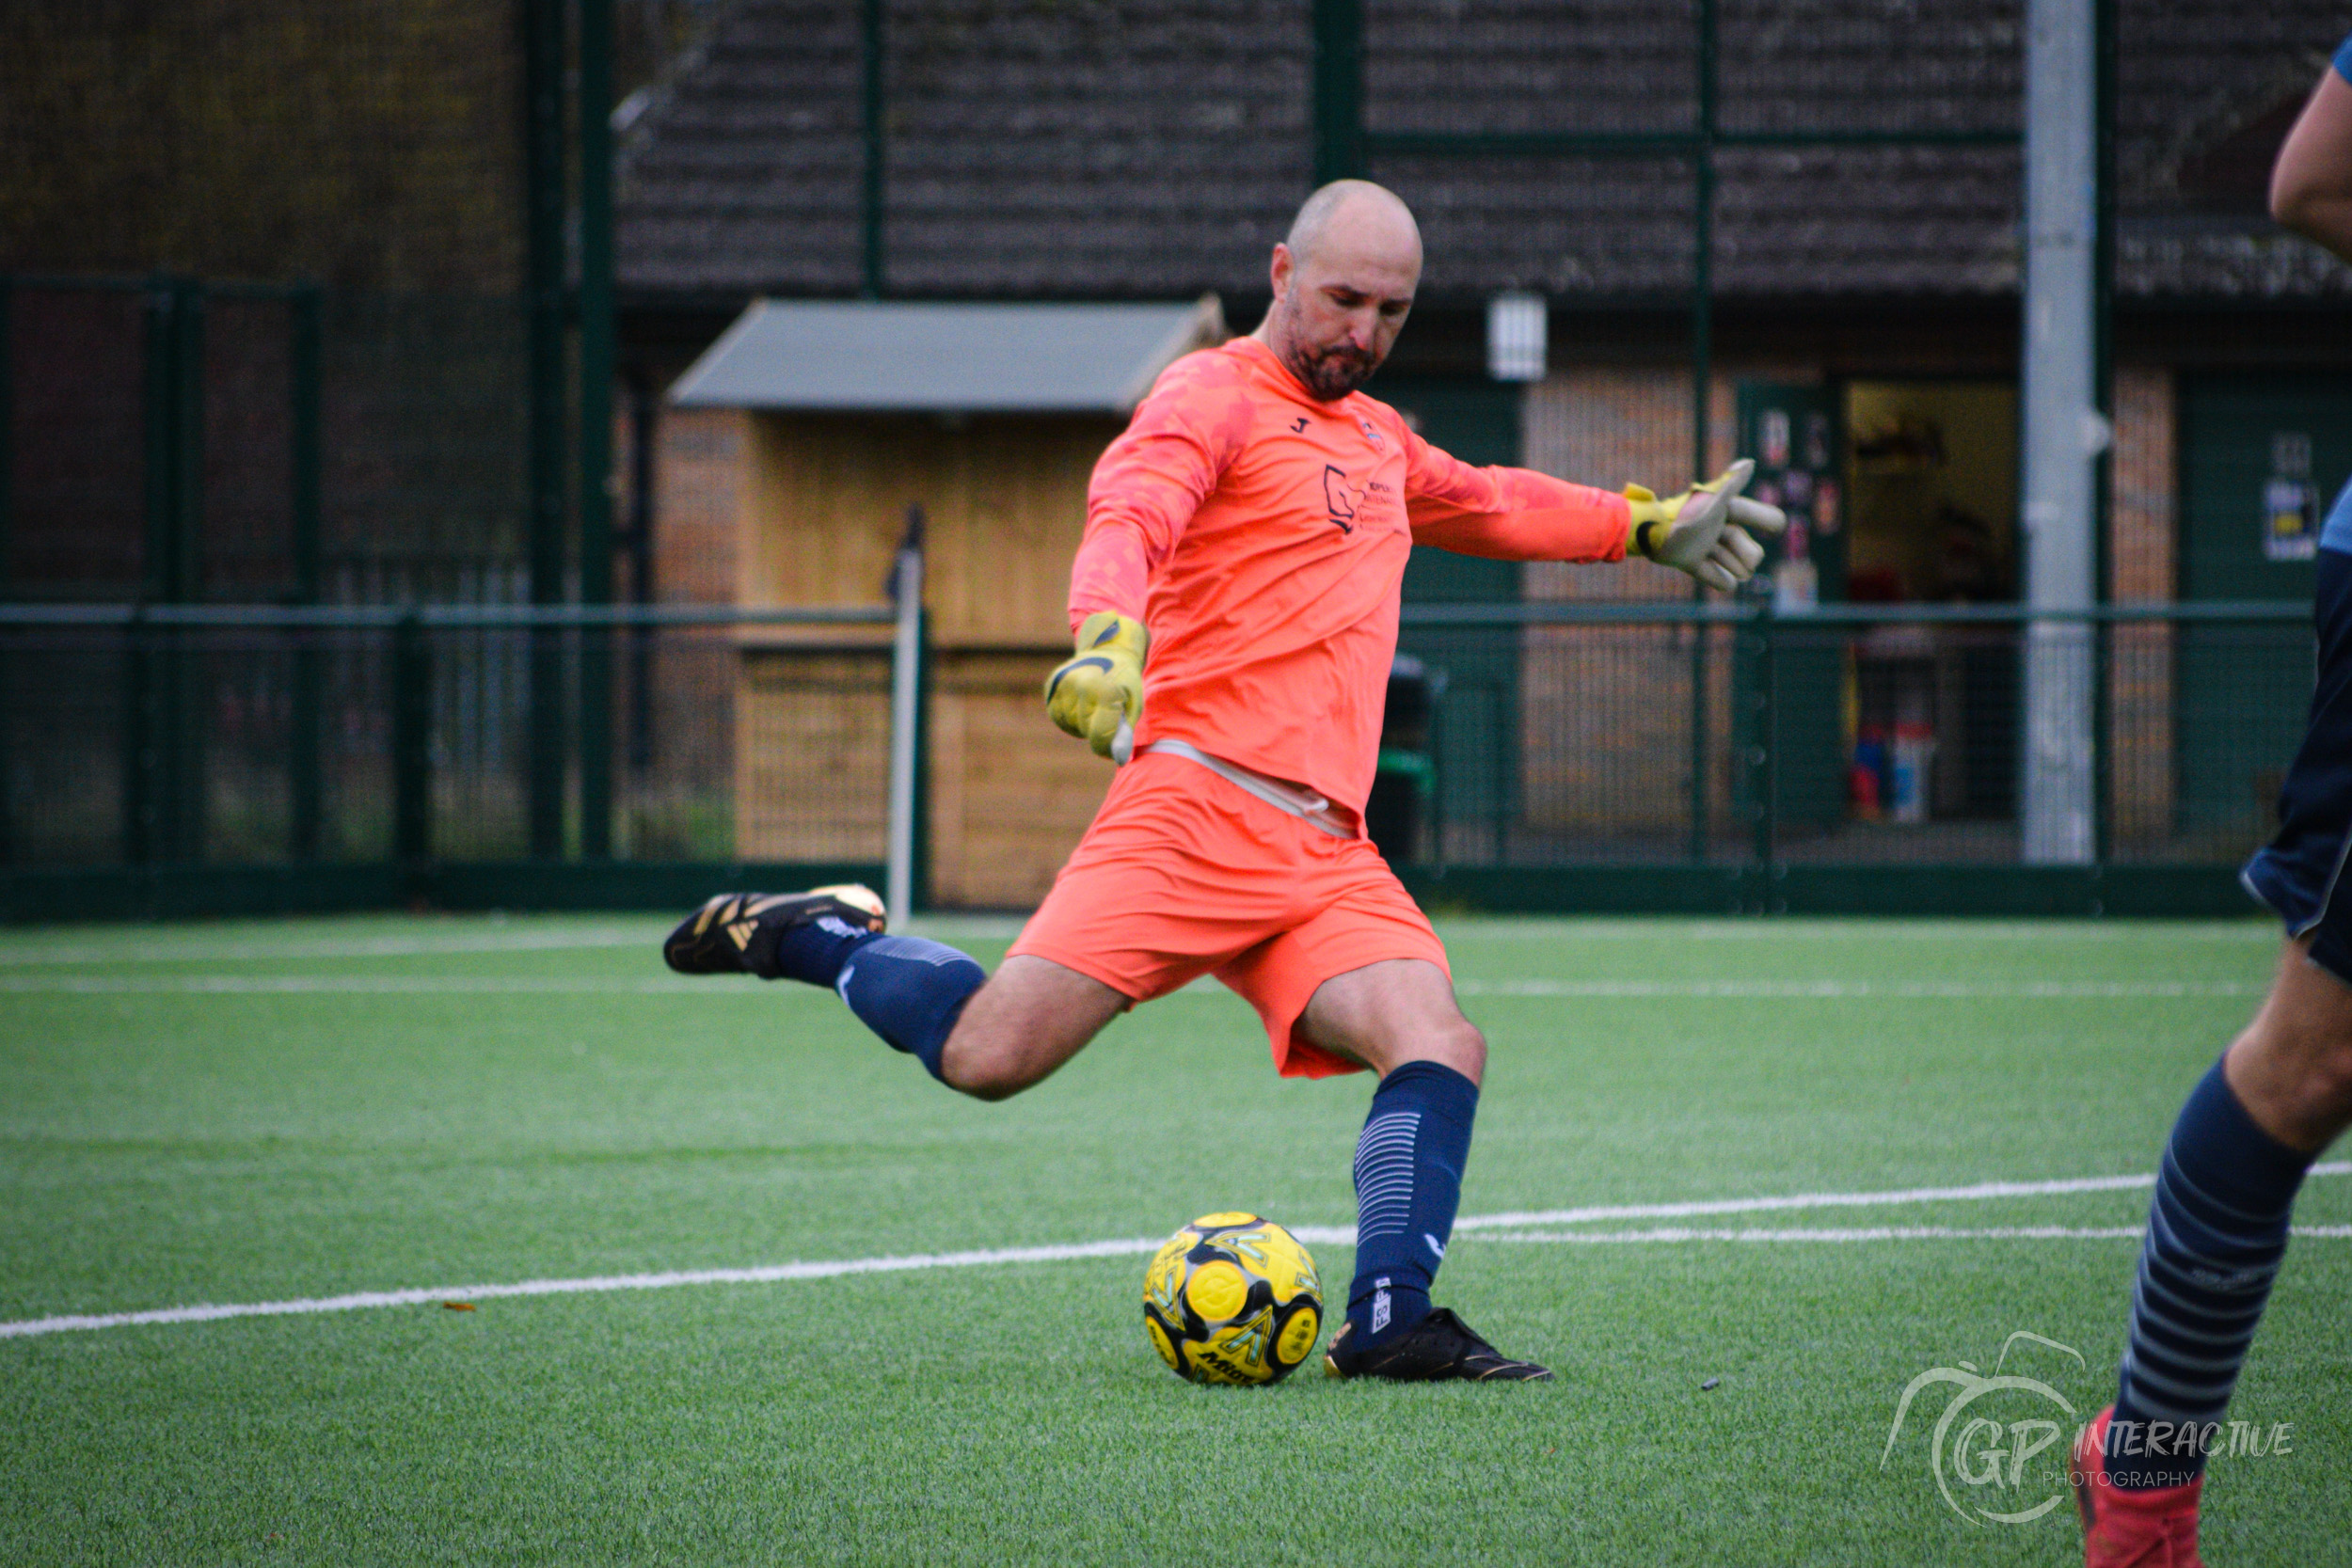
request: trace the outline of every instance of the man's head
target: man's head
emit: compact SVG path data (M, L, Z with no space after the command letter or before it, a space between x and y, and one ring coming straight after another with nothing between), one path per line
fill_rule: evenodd
M1411 306L1422 266L1422 244L1412 214L1395 195L1370 182L1343 180L1318 188L1300 209L1285 241L1275 245L1270 268L1274 300L1255 336L1267 344L1315 398L1334 401L1361 385L1383 363Z

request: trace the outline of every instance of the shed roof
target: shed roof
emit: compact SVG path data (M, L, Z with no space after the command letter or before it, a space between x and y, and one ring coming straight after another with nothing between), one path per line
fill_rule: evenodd
M1182 354L1223 341L1226 334L1217 296L1210 293L1190 304L1039 304L859 302L757 300L681 377L671 395L680 405L806 410L932 412L1128 412L1159 374Z

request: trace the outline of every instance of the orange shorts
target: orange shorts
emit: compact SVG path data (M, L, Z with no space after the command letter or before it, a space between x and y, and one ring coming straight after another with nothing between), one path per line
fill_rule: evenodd
M1043 958L1099 980L1137 1003L1158 998L1209 973L1253 1005L1265 1026L1276 1066L1284 1076L1320 1077L1361 1069L1361 1066L1306 1041L1296 1025L1317 987L1336 975L1385 959L1424 959L1450 971L1444 950L1424 915L1368 839L1333 837L1181 755L1146 752L1120 769L1092 824L1009 953Z

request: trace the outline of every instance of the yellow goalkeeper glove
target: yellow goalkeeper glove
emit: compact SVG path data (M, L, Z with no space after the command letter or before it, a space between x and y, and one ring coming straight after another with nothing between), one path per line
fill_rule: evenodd
M1073 657L1056 669L1045 683L1044 695L1050 717L1060 729L1088 742L1096 753L1124 765L1132 752L1134 723L1139 719L1143 701L1142 668L1149 645L1149 632L1141 623L1110 611L1096 611L1081 623Z
M1644 486L1629 483L1625 490L1631 514L1627 551L1685 572L1711 587L1728 592L1752 578L1764 554L1753 533L1779 535L1788 524L1781 509L1740 496L1756 467L1752 460L1741 459L1715 480L1662 500Z

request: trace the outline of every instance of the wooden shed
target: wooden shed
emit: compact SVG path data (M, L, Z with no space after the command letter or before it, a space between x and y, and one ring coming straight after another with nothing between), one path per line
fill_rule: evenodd
M1160 372L1183 354L1224 340L1223 315L1214 295L1179 305L940 304L764 301L754 304L674 387L678 407L733 411L742 422L736 459L735 602L747 607L872 603L885 582L910 504L925 513L931 658L925 782L930 894L940 904L1022 908L1040 900L1108 785L1109 767L1051 730L1038 697L1042 675L1070 647L1065 606L1070 562L1081 536L1090 467ZM884 826L879 767L886 752L885 668L866 648L883 630L771 628L739 635L734 712L736 854L747 860L836 861L878 858Z

